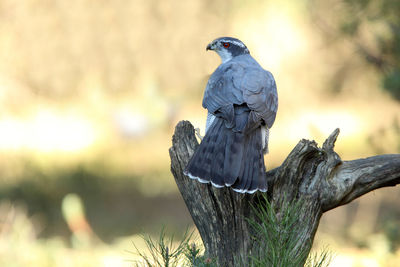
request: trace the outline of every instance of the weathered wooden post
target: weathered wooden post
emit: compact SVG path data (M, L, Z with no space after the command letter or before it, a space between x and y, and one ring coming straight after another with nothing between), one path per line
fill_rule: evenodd
M278 209L288 201L302 198L298 221L302 224L297 247L300 252L309 252L322 214L329 210L348 203L364 194L381 187L394 186L400 183L400 154L383 155L343 162L334 150L334 145L340 129L336 129L327 139L320 149L314 141L300 140L281 166L267 172L268 186L267 199ZM217 259L219 266L234 266L234 259L238 256L246 257L252 251L251 228L246 218L256 218L251 205L259 201L258 194L239 194L228 188L217 189L208 184L202 184L185 176L183 172L192 154L198 146L193 127L188 121L180 121L176 127L170 150L171 164L171 170L180 191L203 241L207 255Z

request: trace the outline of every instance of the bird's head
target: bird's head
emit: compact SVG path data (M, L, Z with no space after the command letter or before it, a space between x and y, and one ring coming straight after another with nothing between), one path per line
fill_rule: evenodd
M230 37L221 37L216 39L209 44L207 46L206 50L214 50L220 57L222 61L222 63L224 63L230 60L234 57L245 54L249 54L249 50L248 49L244 43L238 39Z

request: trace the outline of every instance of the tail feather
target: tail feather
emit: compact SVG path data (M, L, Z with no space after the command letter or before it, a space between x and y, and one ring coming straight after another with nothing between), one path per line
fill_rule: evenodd
M249 152L249 147L250 139L253 137L251 136L247 138L246 137L246 141L244 145L245 147L244 156L241 162L241 167L238 178L236 181L236 183L232 186L235 191L241 192L247 188L249 188L248 187L247 183L251 182L252 173L253 171L251 167L247 158L247 156Z
M239 176L239 173L241 168L241 164L245 147L243 144L245 137L243 133L228 131L227 139L227 143L225 149L224 171L225 183L226 186L230 186L233 185Z
M265 192L266 192L268 187L266 177L266 167L264 161L264 151L262 151L261 153L260 151L259 164L259 170L260 170L258 182L258 187L260 191Z
M236 191L240 191L244 190L247 192L252 193L258 190L266 191L265 174L265 168L262 150L261 133L258 129L249 134L245 144L245 152L243 156L240 174L238 178L236 183L232 186Z
M233 190L243 193L253 193L258 190L266 192L267 188L265 173L261 132L259 129L254 130L247 134L240 132L236 132L226 127L224 120L217 117L208 130L200 145L190 160L186 168L185 172L190 178L199 180L201 182L206 183L210 182L216 187L231 186Z
M213 131L213 132L209 133L217 137L216 141L213 145L214 147L212 163L211 168L211 181L213 185L217 187L221 187L225 186L224 177L224 165L225 153L225 149L227 142L227 135L228 133L225 128L223 124L222 122L218 132Z
M215 150L217 149L218 139L220 137L218 134L222 129L223 123L221 120L217 120L216 122L211 125L199 146L193 155L185 169L184 174L189 176L190 178L198 180L203 183L209 183L211 180L211 175L212 165L215 160Z

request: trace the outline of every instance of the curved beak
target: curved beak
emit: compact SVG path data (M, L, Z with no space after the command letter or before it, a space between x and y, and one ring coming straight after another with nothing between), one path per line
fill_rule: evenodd
M214 50L213 49L211 45L211 43L207 45L206 50L206 51L210 50Z

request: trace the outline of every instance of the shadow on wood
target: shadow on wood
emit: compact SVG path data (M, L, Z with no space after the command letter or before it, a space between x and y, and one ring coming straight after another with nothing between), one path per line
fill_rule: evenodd
M374 156L368 158L349 161L342 161L339 156L334 150L334 145L340 129L336 129L327 139L320 149L314 141L301 140L291 152L281 166L266 173L268 184L267 198L278 214L280 209L288 202L293 200L302 199L298 221L304 226L298 234L297 248L299 252L309 252L321 217L324 212L349 202L356 198L377 188L388 186L394 186L400 182L400 154ZM217 258L219 266L234 266L235 261L239 256L245 258L252 253L251 230L247 217L256 221L256 216L251 206L255 206L260 199L260 193L252 194L239 194L228 188L215 188L208 184L202 184L185 176L183 172L190 158L198 145L193 127L189 121L180 121L176 127L170 150L171 164L171 169L178 187L204 243L207 257Z

